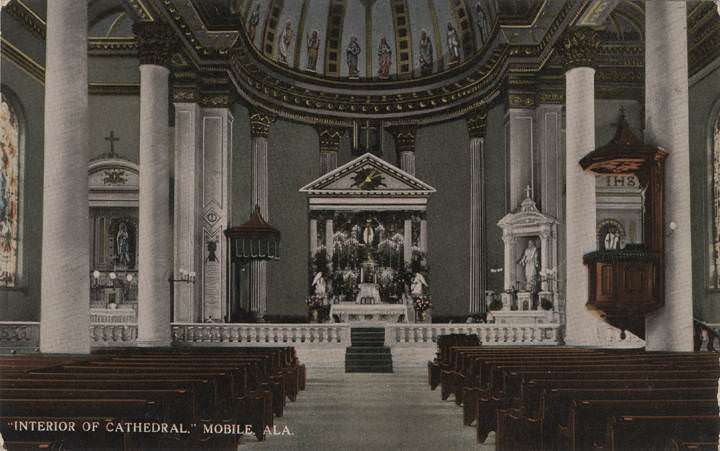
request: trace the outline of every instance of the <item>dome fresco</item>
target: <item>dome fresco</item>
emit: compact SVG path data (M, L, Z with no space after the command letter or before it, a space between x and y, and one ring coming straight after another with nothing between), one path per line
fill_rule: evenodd
M545 2L534 0L261 0L194 0L194 4L209 29L225 30L243 28L257 51L270 60L296 71L323 77L356 80L392 80L418 78L450 69L483 49L496 29L498 19L503 23L530 23Z

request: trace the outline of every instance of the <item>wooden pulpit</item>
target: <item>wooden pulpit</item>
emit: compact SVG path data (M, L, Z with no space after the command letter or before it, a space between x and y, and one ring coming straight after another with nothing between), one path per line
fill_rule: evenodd
M610 142L586 155L579 163L584 170L597 175L635 175L639 180L643 196L643 244L629 245L622 249L605 249L592 252L584 255L584 263L587 267L589 280L587 308L609 324L623 331L627 330L644 339L646 317L664 306L664 255L663 232L663 179L664 163L667 153L664 149L646 145L632 134L626 121L621 117L616 134Z

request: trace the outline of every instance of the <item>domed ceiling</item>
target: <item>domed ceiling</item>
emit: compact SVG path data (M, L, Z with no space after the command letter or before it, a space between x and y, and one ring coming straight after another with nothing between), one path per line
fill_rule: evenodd
M240 21L249 39L260 54L277 64L303 73L327 78L376 81L420 78L450 69L485 49L499 19L503 23L530 24L545 3L539 0L255 0L222 1L193 0L195 7L211 29L230 29Z

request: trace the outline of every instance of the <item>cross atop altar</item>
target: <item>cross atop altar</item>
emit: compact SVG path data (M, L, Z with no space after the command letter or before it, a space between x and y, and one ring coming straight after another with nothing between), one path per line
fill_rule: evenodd
M417 178L372 154L367 153L330 172L301 188L300 192L308 194L310 260L309 271L311 280L323 279L325 303L344 306L333 310L353 310L352 305L362 306L363 311L356 314L361 318L374 314L364 311L377 306L386 313L377 313L391 321L400 320L399 315L387 313L399 311L412 303L410 288L413 278L419 273L421 278L429 280L427 252L427 229L426 210L428 199L435 189ZM310 296L317 296L317 290L311 285Z

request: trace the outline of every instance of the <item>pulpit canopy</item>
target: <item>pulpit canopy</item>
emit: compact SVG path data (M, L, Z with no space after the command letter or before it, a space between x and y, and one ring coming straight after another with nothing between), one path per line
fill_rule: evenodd
M229 240L230 244L230 256L233 261L244 260L279 260L280 238L280 232L268 224L263 218L260 211L260 207L256 206L252 215L248 221L241 225L227 229L224 233Z

